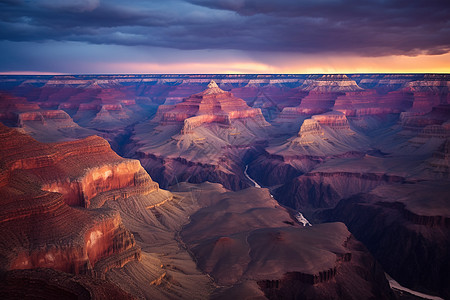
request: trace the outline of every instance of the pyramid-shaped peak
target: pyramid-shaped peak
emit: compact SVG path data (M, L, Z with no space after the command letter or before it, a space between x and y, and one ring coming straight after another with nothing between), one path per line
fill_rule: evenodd
M217 84L214 80L210 80L212 81L208 84L208 88L219 88Z
M207 89L203 92L202 93L203 95L216 94L226 93L226 91L224 91L218 87L218 86L214 80L211 80L211 81L208 85Z

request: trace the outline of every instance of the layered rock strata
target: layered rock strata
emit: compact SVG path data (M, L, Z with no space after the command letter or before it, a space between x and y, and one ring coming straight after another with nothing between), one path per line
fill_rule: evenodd
M129 261L139 259L140 251L136 245L132 234L123 226L120 215L115 211L107 209L88 210L79 207L101 207L105 199L93 201L103 193L118 190L123 198L122 188L133 188L142 189L146 185L149 192L158 188L149 178L142 180L142 169L137 161L125 160L117 156L103 139L93 137L78 141L55 144L42 144L19 132L1 125L0 137L2 142L0 152L1 170L0 191L2 202L1 233L4 238L0 244L0 256L2 271L43 267L70 273L103 276L109 269L122 266Z
M164 105L159 107L158 112L151 122L136 126L134 134L131 138L133 142L128 148L127 156L138 158L149 173L156 180L164 187L185 180L197 183L207 180L224 184L227 188L238 189L250 186L243 173L243 160L246 154L259 148L267 141L270 125L265 121L260 109L251 108L241 99L234 97L232 93L221 90L213 80L203 92L193 95L182 102L174 105Z
M216 122L228 125L230 124L230 120L250 118L256 119L265 125L265 121L259 109L255 109L248 107L246 103L241 99L235 97L230 92L226 92L220 89L214 81L211 81L206 90L198 94L193 95L184 101L173 106L168 106L160 107L154 121L158 121L163 124L184 122L183 133L191 133L194 128L200 126L204 123L209 123Z
M291 139L286 143L278 147L268 148L267 151L272 154L287 156L300 156L302 155L327 157L332 156L338 156L347 153L364 151L369 148L369 143L366 137L352 129L345 115L341 112L334 111L319 115L315 115L308 119L304 120L297 137Z

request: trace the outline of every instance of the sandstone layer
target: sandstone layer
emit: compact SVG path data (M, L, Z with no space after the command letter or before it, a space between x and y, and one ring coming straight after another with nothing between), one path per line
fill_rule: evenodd
M2 201L1 224L0 230L3 237L0 247L2 271L43 267L75 274L86 274L102 276L111 268L120 267L131 260L140 259L140 250L136 245L133 235L123 226L120 215L115 211L107 209L87 209L83 207L100 207L105 199L99 200L103 195L116 189L135 186L136 179L140 168L139 162L122 159L112 152L107 142L97 137L93 137L78 141L55 144L42 144L24 134L1 125L1 133L2 149L0 150L1 174L0 192ZM153 188L157 189L156 183Z

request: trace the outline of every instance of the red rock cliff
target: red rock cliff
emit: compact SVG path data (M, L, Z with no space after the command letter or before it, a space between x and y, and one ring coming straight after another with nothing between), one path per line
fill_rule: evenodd
M2 146L0 150L0 204L2 208L0 215L0 259L1 271L45 267L76 274L84 273L101 275L110 268L119 267L131 260L140 258L140 250L135 246L134 236L123 226L119 213L109 209L96 209L74 208L68 205L89 207L92 200L96 207L100 207L108 197L125 196L134 192L150 192L158 187L143 170L138 161L122 159L113 152L106 141L97 137L92 137L82 140L56 144L42 144L28 136L0 124L0 138Z

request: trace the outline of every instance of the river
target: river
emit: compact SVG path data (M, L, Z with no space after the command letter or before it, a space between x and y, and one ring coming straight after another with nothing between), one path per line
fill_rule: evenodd
M303 224L303 226L312 226L310 222L305 218L301 212L297 211L297 212L294 216L299 223ZM261 186L252 178L251 178L247 172L248 168L248 166L247 164L244 171L244 175L253 183L256 188L261 188ZM272 194L270 194L272 198L274 198Z

